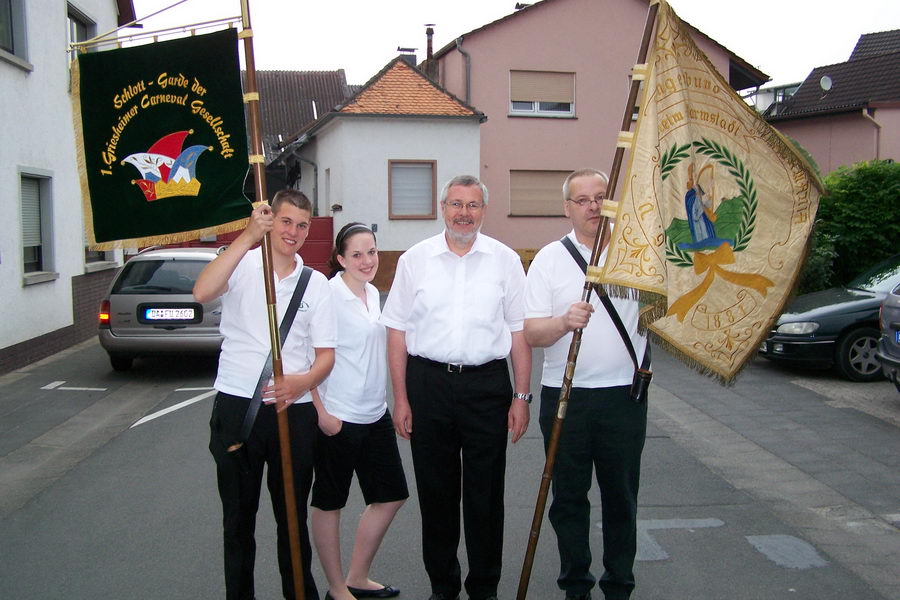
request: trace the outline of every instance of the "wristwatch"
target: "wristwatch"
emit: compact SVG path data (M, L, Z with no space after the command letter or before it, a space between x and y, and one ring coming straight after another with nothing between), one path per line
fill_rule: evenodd
M513 393L513 399L520 399L525 401L526 403L531 404L533 397L532 393Z

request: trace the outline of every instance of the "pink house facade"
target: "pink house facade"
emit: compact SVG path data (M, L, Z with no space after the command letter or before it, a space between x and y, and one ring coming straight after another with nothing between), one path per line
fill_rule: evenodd
M629 88L631 68L635 62L648 10L647 0L544 0L464 35L435 53L438 83L458 97L483 111L488 120L481 126L481 158L479 175L489 188L491 197L483 231L518 250L538 248L568 232L569 224L563 215L560 185L567 173L586 166L609 170ZM736 89L758 86L769 78L707 36L693 28L694 40Z

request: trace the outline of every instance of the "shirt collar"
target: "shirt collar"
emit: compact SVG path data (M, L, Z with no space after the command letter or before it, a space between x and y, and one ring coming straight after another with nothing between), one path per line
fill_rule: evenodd
M445 253L459 256L451 250L447 242L446 235L446 229L445 229L438 235L432 252L432 256L436 256ZM476 235L475 241L469 251L463 256L467 256L476 252L492 254L494 249L487 243L480 231Z
M303 260L298 252L294 257L295 263L294 270L286 277L284 279L278 280L276 274L276 283L294 279L298 277L304 265ZM257 268L262 269L263 265L262 246L255 248L252 256Z

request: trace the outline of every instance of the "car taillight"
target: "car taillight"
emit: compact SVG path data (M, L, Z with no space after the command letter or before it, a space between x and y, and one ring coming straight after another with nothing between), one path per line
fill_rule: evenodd
M98 315L99 328L110 328L110 304L109 300L103 300L101 303Z

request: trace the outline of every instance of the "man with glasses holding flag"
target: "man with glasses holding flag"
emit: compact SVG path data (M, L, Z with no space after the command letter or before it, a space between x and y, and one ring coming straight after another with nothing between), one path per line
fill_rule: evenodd
M522 437L529 423L531 351L523 336L525 274L516 252L480 232L489 199L486 187L474 176L459 176L450 180L441 191L441 207L446 230L413 246L400 257L391 290L380 321L388 327L388 359L394 395L393 421L398 435L410 441L422 520L423 558L432 588L431 600L455 600L463 587L457 554L460 532L459 506L461 500L469 569L464 586L471 600L495 600L501 572L503 533L504 491L507 433L514 443ZM511 357L513 381L511 386L506 357Z
M634 400L630 394L635 368L616 322L617 318L637 357L649 366L646 337L638 334L639 305L635 296L611 297L611 311L594 294L591 304L581 301L587 265L601 221L600 211L606 197L608 176L596 169L581 169L569 174L563 186L564 211L574 227L570 233L540 250L531 264L527 278L525 335L532 347L545 347L539 420L546 448L550 439L573 332L584 328L566 416L562 426L552 481L553 496L548 517L557 537L561 568L557 582L568 600L589 600L596 580L591 571L591 526L589 493L594 470L600 487L604 569L599 586L606 600L628 600L635 586L633 567L636 551L636 520L640 465L647 424L647 400L643 395ZM609 230L602 232L600 264L605 263Z

